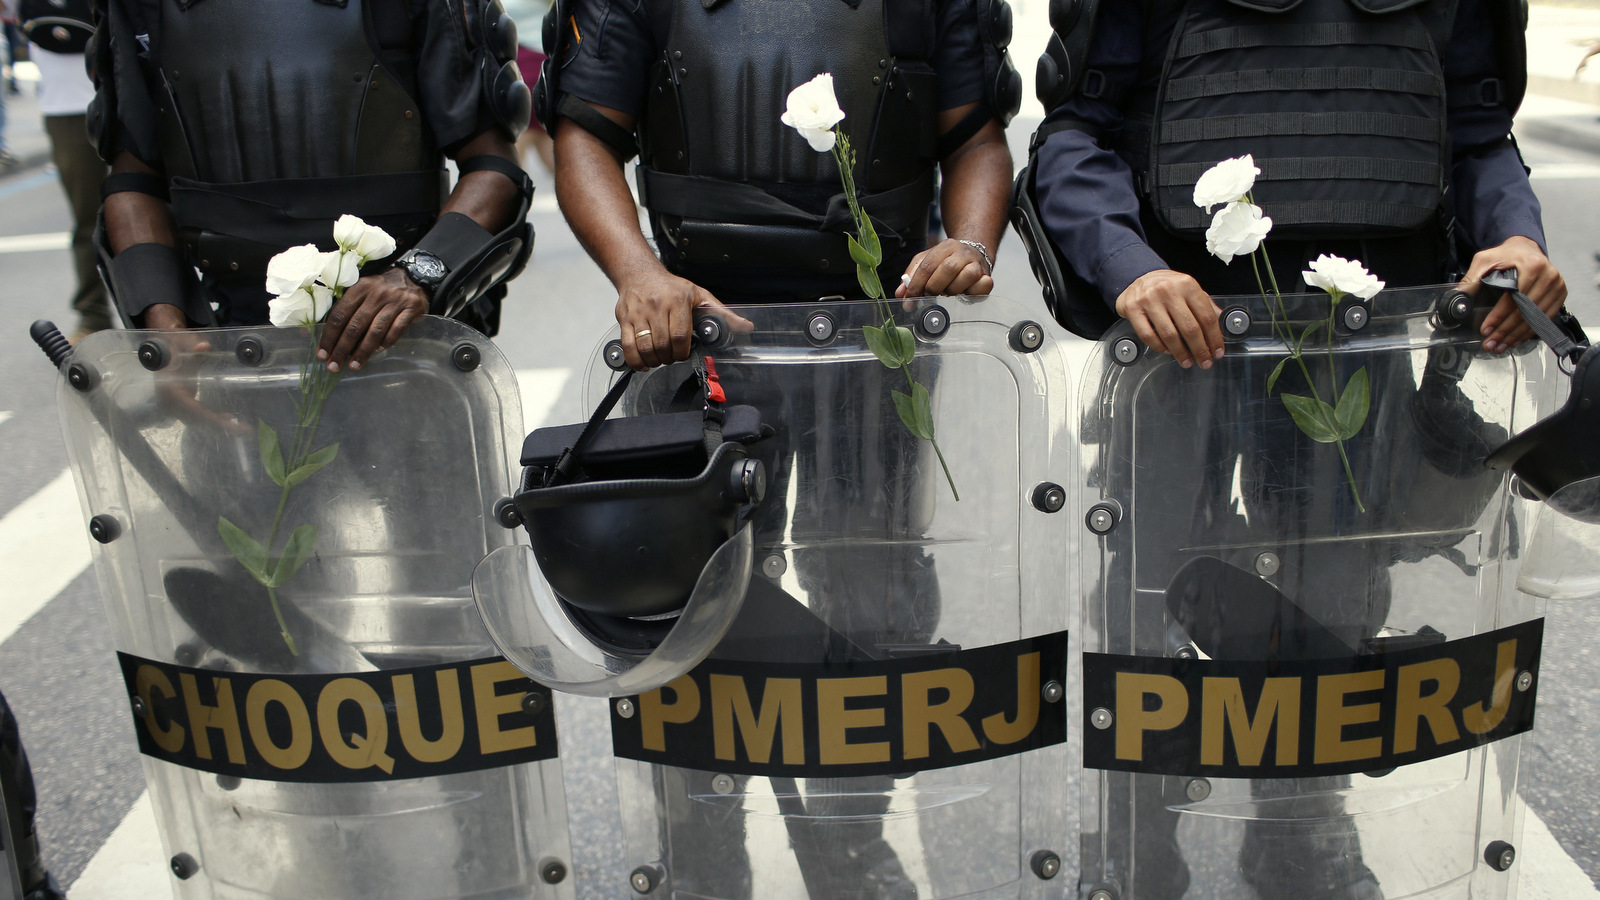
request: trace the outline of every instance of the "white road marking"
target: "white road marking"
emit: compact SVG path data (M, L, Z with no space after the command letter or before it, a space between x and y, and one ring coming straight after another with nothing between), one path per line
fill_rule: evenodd
M523 429L525 433L544 425L554 405L559 399L571 376L571 370L566 368L517 369L516 374L519 383L523 412Z
M1535 181L1554 180L1579 180L1600 178L1600 166L1586 163L1554 163L1532 166L1530 178Z
M174 896L165 852L160 840L150 797L146 792L137 801L69 890L68 900L170 900Z
M70 472L63 470L55 479L0 519L0 571L6 574L0 581L0 642L8 637L75 579L90 563L89 539Z
M8 420L13 417L14 413L10 411L0 410L0 424L4 424Z
M62 231L0 237L0 254L65 249L70 249L71 233Z

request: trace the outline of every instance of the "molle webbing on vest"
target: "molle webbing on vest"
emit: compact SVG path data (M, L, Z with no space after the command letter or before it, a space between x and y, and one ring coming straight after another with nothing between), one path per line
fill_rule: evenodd
M1140 188L1163 227L1187 237L1201 237L1212 217L1192 204L1193 186L1202 173L1222 159L1251 154L1262 171L1252 197L1274 221L1275 234L1290 237L1412 231L1431 223L1441 203L1447 171L1446 88L1437 48L1448 35L1452 0L1376 15L1359 10L1348 0L1306 0L1288 11L1269 14L1246 9L1227 0L1187 0L1176 20L1153 109L1132 109L1118 147L1139 175Z

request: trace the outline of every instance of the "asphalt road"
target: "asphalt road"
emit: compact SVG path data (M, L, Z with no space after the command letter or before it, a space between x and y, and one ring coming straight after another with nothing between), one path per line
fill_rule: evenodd
M35 598L42 608L0 641L0 686L18 714L40 786L40 826L49 866L64 886L76 882L143 791L143 780L94 577L88 570L60 585L60 572L82 563L62 546L81 537L82 523L24 519L30 499L61 488L64 458L55 409L56 375L25 335L28 322L52 317L70 332L70 262L60 234L70 227L65 201L51 174L37 169L0 177L0 312L7 323L0 332L0 608ZM1551 604L1538 720L1518 789L1591 881L1600 878L1600 824L1596 818L1600 763L1595 753L1600 687L1592 675L1600 613L1592 604ZM533 218L539 235L530 272L513 285L498 343L516 369L535 373L529 382L547 395L525 398L536 416L550 422L577 421L582 413L576 387L609 321L615 294L569 233L549 197L545 176ZM620 835L604 706L597 701L561 698L558 708L579 897L625 896L616 850ZM1525 140L1523 146L1543 201L1553 258L1566 274L1578 316L1600 324L1600 295L1593 285L1595 247L1600 246L1600 156ZM996 294L1038 304L1038 292L1015 239L1001 249ZM6 555L8 540L56 548ZM1012 139L1023 142L1033 123L1017 122Z

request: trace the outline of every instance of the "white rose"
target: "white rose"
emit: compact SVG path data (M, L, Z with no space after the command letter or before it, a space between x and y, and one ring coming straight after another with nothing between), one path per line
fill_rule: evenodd
M1206 249L1226 264L1231 262L1233 257L1253 253L1272 228L1272 219L1262 216L1260 208L1252 204L1237 201L1229 203L1216 214L1211 225L1206 232Z
M359 269L360 261L355 253L348 253L339 251L323 254L322 265L315 281L330 289L336 287L343 288L353 285L359 278Z
M396 250L396 240L380 227L368 225L364 225L364 229L353 249L359 260L360 264L387 257Z
M368 226L361 218L345 213L334 223L334 239L341 250L349 251L355 249Z
M1307 285L1325 290L1331 295L1352 294L1364 300L1370 299L1384 288L1385 283L1374 276L1358 261L1348 260L1334 255L1324 254L1311 263L1311 270L1301 272Z
M1248 154L1241 157L1223 160L1201 175L1195 186L1193 199L1195 206L1203 207L1208 214L1214 206L1242 200L1252 187L1261 170L1253 164L1253 156Z
M309 326L320 322L330 309L333 302L332 290L320 285L313 285L309 288L302 288L269 300L269 320L273 326Z
M831 129L845 117L836 100L831 74L823 73L794 89L787 97L786 110L781 117L782 123L796 129L817 152L827 152L833 149L837 136Z
M289 248L275 255L268 263L265 286L268 292L275 295L287 295L312 284L321 272L324 263L323 254L312 243Z

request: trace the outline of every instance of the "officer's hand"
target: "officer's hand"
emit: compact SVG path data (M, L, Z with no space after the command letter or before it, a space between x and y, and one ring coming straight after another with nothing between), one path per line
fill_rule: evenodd
M619 296L614 313L621 329L620 339L627 365L640 371L656 366L687 359L690 354L695 309L713 309L735 330L748 331L754 327L749 321L733 313L707 290L660 267L618 283Z
M148 309L144 320L147 327L164 330L171 362L159 373L156 383L156 395L177 417L190 423L203 423L229 434L246 435L254 433L254 428L241 422L231 411L210 408L199 399L198 374L205 357L213 348L204 331L187 329L183 311L163 304ZM163 308L174 311L176 319L155 312Z
M1132 325L1140 339L1152 349L1173 355L1183 368L1190 368L1196 360L1202 369L1209 369L1224 353L1218 308L1209 296L1192 277L1168 268L1149 272L1134 281L1117 299L1115 311Z
M1461 288L1470 293L1475 292L1482 277L1489 272L1514 267L1518 274L1518 288L1548 315L1553 316L1561 310L1568 293L1564 279L1535 242L1527 237L1513 236L1497 247L1480 251L1474 256ZM1491 352L1499 353L1516 346L1534 335L1532 328L1524 321L1511 297L1503 295L1485 319L1481 332L1484 336L1483 347Z
M903 280L893 295L898 298L957 295L961 294L986 295L993 290L993 279L981 253L955 239L948 238L915 256L906 270L909 282Z
M347 290L326 316L324 330L318 346L318 358L326 361L328 370L335 372L347 364L350 370L359 370L379 349L387 349L397 343L412 322L426 315L428 308L428 296L401 269L393 268L381 274L363 277Z

